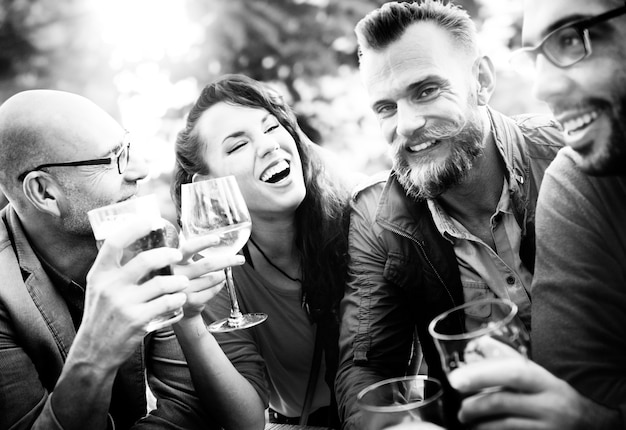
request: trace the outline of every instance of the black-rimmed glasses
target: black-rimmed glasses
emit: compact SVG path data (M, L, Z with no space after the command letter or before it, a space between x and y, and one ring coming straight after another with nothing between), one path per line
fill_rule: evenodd
M23 180L28 173L50 167L70 167L96 165L105 165L117 163L118 174L123 174L128 166L130 155L130 136L127 131L124 136L123 142L119 149L108 157L104 158L67 162L41 164L34 168L26 171L19 175L18 179Z
M513 67L517 69L527 69L530 63L534 66L536 59L539 54L543 54L551 63L560 68L567 68L577 63L591 55L592 49L589 31L590 27L617 17L626 13L626 2L624 6L611 10L596 16L569 23L550 32L537 46L521 48L513 53L510 60Z

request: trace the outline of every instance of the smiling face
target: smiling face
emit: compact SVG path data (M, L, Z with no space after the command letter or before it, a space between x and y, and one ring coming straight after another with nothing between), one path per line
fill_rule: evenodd
M446 30L431 22L420 22L410 25L400 39L380 50L364 49L360 66L361 74L367 90L373 111L377 117L383 133L393 152L394 166L400 181L409 195L415 198L433 198L462 181L471 167L474 160L481 152L483 141L482 127L478 106L487 102L478 96L476 57L458 44Z
M31 216L39 221L43 213L54 214L55 222L64 234L93 237L87 214L89 210L130 198L138 192L137 182L146 177L148 170L146 163L131 150L128 166L122 175L118 172L117 163L100 165L52 166L35 169L40 164L74 162L108 157L116 153L124 143L126 132L109 114L86 98L66 92L47 90L32 90L17 94L4 104L0 112L0 134L9 138L1 140L12 146L3 148L13 158L3 158L2 165L12 164L11 170L16 183L11 189L11 195L26 216ZM36 197L41 193L47 197L41 199ZM43 206L46 199L51 204Z
M231 175L235 176L252 216L274 217L281 213L292 216L305 197L306 191L300 157L293 137L268 110L218 102L205 111L198 122L196 130L205 146L204 159L211 177Z
M626 16L622 15L589 28L592 52L590 56L567 68L557 68L542 55L537 56L535 94L538 98L547 102L564 129L565 143L577 153L577 164L588 173L598 175L623 174L626 170L626 98ZM533 46L554 29L569 23L600 14L625 4L616 0L525 0L523 37L524 45Z

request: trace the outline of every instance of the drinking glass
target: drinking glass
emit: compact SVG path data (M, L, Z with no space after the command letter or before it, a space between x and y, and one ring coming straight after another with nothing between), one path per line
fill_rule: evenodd
M181 185L181 220L183 233L186 238L213 235L219 237L219 243L198 252L204 257L211 258L222 253L237 253L242 248L249 238L251 231L251 219L246 205L234 176L228 176L201 181ZM208 330L214 332L226 332L251 327L261 323L267 318L267 314L259 313L241 314L232 278L232 269L228 266L225 270L226 278L226 285L230 300L231 307L229 317L208 325Z
M121 265L125 264L139 253L150 249L167 246L172 239L167 237L172 235L172 228L175 234L175 228L167 221L161 218L158 202L155 194L146 195L88 211L88 217L99 249L102 245L105 239L121 224L134 217L141 218L147 224L151 226L151 232L145 236L137 240L123 250ZM145 328L148 333L169 325L178 321L183 317L182 307L173 311L163 314L149 322ZM169 275L173 273L169 265L151 272L139 280L139 285L159 275Z
M528 358L530 345L529 335L521 321L517 316L517 307L511 300L496 298L489 298L469 302L444 312L432 320L429 326L429 331L433 338L439 353L443 369L447 373L468 363L500 356L510 348L518 352L524 357ZM498 348L492 348L494 342L498 342ZM509 348L502 348L502 344L506 344Z
M420 375L413 375L388 379L372 384L358 393L357 398L357 403L362 412L362 429L367 430L378 430L402 423L423 421L443 425L442 396L443 390L440 382L436 379Z

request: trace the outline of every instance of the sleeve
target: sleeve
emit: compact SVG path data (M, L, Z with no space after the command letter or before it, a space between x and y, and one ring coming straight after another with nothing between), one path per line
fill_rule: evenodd
M51 395L41 381L39 373L33 362L24 349L20 346L19 339L4 304L0 302L0 428L5 429L9 428L17 430L24 429L62 429L55 416L50 403Z
M221 428L212 415L212 411L203 408L200 401L195 392L189 370L181 348L172 329L168 328L150 334L146 341L146 365L148 384L157 401L157 407L135 425L132 429L174 429L178 430L197 429L217 429Z
M239 373L247 379L257 392L266 408L269 404L270 391L267 379L267 370L253 331L244 329L225 333L213 333L225 354ZM203 318L207 324L228 316L230 311L230 303L227 289L223 288L209 303L203 312ZM240 310L244 313L249 312L240 300ZM233 268L234 273L238 268Z
M340 416L344 429L354 429L363 428L360 423L360 415L356 401L357 394L364 388L371 384L383 379L404 374L410 357L413 337L414 325L409 316L407 301L397 285L390 281L387 271L396 264L405 264L399 261L400 256L389 254L388 247L377 232L374 223L374 213L367 211L367 202L356 202L351 215L349 233L349 247L350 261L348 269L348 280L344 297L341 304L341 329L339 343L339 366L335 384ZM368 205L375 208L375 204Z
M533 303L532 314L532 353L533 359L559 377L564 379L584 395L601 404L626 411L626 223L626 191L622 181L609 178L593 178L581 173L563 149L546 173L538 200L537 221L537 247L536 268L532 290Z

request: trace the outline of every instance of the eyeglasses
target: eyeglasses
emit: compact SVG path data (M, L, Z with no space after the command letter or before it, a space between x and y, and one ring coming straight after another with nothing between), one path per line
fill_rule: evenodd
M19 175L18 180L23 180L28 173L50 167L70 167L96 165L107 165L117 163L118 174L123 174L128 166L130 155L130 135L127 130L124 136L122 145L117 151L107 158L103 158L79 161L56 163L52 163L42 164Z
M567 68L577 63L591 55L592 51L589 28L593 26L617 17L626 13L626 2L624 6L614 9L593 17L573 22L556 29L547 35L537 46L522 48L513 53L510 60L512 66L518 70L523 69L534 68L537 55L542 54L554 65L561 68Z

